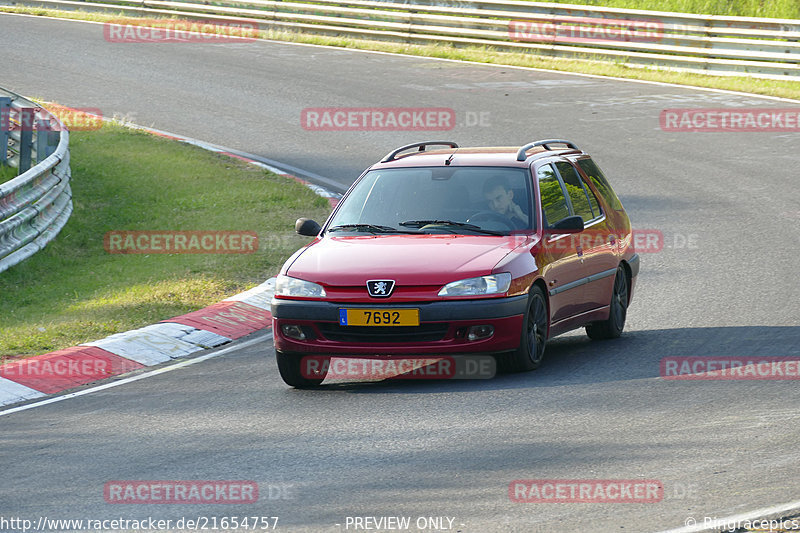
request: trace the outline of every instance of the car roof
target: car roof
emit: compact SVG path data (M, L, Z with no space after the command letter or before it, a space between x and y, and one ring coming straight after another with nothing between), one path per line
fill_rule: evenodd
M454 166L496 166L525 168L535 160L553 156L570 154L577 155L583 155L583 151L577 148L555 148L539 145L526 149L524 161L518 161L519 147L461 147L399 153L404 147L399 148L385 157L382 161L372 165L370 169L405 167ZM417 145L407 145L415 149Z

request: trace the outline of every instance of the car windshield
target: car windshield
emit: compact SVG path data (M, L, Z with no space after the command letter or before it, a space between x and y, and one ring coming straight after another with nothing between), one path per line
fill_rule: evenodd
M330 232L388 233L435 232L500 235L531 228L530 180L527 169L487 167L421 167L415 168L372 170L366 174L346 197L328 226Z

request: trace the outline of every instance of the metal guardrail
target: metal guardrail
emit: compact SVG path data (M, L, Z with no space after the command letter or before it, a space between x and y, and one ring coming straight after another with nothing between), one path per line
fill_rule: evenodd
M69 163L69 133L60 120L39 105L13 93L0 88L0 163L18 169L19 175L0 184L0 273L24 260L40 250L57 235L72 214L72 195L69 182L71 174Z
M800 80L800 20L715 16L511 0L386 0L312 0L308 2L261 0L222 0L212 5L192 0L108 0L104 2L65 0L0 0L0 4L37 6L71 10L80 9L148 17L199 20L227 25L237 23L264 30L290 31L411 43L443 43L459 46L487 46L498 50L533 53L546 56L613 61L631 66L653 66L681 71L777 79Z

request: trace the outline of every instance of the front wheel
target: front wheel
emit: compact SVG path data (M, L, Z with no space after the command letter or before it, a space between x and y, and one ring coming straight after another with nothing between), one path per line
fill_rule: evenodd
M609 318L605 321L592 323L586 326L586 332L590 339L597 340L613 339L621 336L626 320L628 301L628 284L627 275L624 267L620 265L617 270L613 288L609 312Z
M544 294L540 287L535 286L531 289L528 309L523 319L523 325L519 348L514 352L497 357L498 369L505 372L520 372L533 370L539 367L544 356L548 332L548 312Z
M304 389L320 387L327 374L329 362L329 358L322 358L315 356L312 361L314 364L308 368L303 368L304 357L300 354L287 353L276 350L276 358L279 371L281 377L286 384L296 388Z

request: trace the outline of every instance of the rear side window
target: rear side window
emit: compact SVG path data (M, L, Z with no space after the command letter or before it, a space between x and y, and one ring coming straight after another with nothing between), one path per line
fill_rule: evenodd
M578 165L589 178L595 187L608 205L614 210L619 211L623 209L622 204L609 184L606 179L600 168L596 165L592 159L582 159L577 161Z
M601 214L597 200L592 192L583 183L578 173L571 164L564 162L557 162L556 166L563 180L570 198L573 208L575 214L581 216L585 223L600 216Z
M538 169L537 174L542 202L543 222L545 227L553 226L552 224L570 215L569 208L563 191L561 185L555 172L551 165L544 165Z

